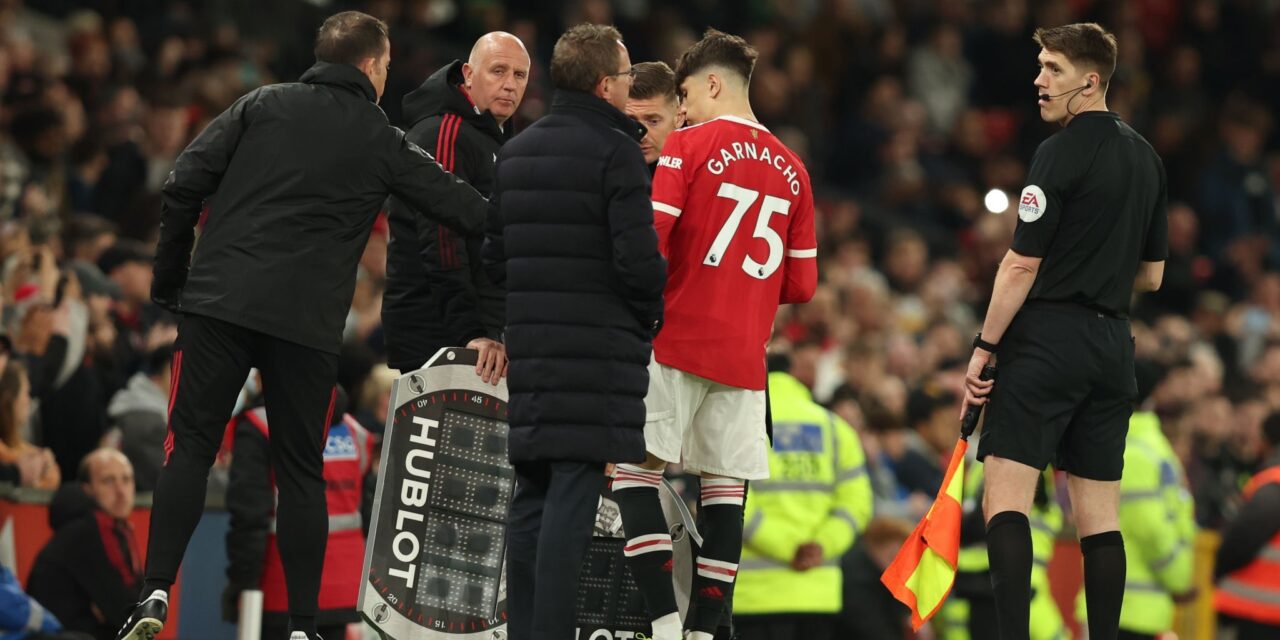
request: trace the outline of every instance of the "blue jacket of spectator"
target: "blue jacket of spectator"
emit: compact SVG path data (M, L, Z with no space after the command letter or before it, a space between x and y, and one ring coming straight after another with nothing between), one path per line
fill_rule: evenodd
M63 628L57 618L24 592L16 576L6 567L0 565L0 640L23 640L34 632L47 633L57 633Z

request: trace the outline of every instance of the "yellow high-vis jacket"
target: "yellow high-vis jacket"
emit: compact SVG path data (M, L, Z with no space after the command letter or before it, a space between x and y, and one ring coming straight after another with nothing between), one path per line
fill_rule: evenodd
M873 495L858 434L843 420L814 402L808 389L793 376L777 372L769 374L768 381L774 427L774 444L769 454L770 478L751 482L747 493L743 548L734 594L734 614L835 613L841 609L842 583L840 560L872 517ZM793 570L790 565L798 547L814 541L823 548L823 565L801 572Z

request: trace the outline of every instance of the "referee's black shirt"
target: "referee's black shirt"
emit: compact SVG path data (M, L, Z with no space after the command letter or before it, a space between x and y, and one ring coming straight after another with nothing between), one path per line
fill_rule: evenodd
M1035 154L1026 185L1018 202L1018 221L1011 249L1021 255L1044 258L1027 300L1078 303L1118 317L1127 317L1139 261L1158 262L1167 258L1166 175L1161 160L1147 141L1112 112L1094 111L1077 114L1064 129L1043 142Z

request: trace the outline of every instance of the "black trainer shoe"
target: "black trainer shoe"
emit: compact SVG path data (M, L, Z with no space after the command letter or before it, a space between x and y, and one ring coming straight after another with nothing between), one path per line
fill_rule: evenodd
M161 590L156 590L143 601L136 606L117 635L115 640L154 640L163 628L167 617L168 603L168 594Z

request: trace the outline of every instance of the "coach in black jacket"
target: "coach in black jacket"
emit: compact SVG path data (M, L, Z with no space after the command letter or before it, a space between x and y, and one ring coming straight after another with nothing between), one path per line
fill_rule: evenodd
M346 12L331 16L318 31L315 64L298 82L263 87L247 94L221 115L180 155L163 189L161 238L156 257L153 296L158 303L184 312L175 349L166 458L155 492L143 598L118 637L136 640L157 634L167 614L167 594L203 506L207 475L238 393L251 366L261 370L265 402L273 429L272 460L278 491L278 530L293 630L315 639L315 618L327 527L322 451L324 429L333 410L341 333L353 295L356 267L381 204L393 192L423 214L474 233L483 226L485 201L390 125L378 106L391 56L386 24L364 13ZM204 209L208 214L192 259L193 229Z
M482 238L460 236L443 225L424 219L394 196L389 201L390 240L387 262L387 288L383 299L382 316L389 365L404 372L419 368L442 347L467 346L481 350L479 371L496 384L507 365L501 338L504 321L504 292L483 270L480 255ZM436 72L403 100L403 114L411 125L406 138L435 154L444 167L486 195L491 192L498 149L513 135L510 120L523 98L531 59L519 39L505 32L493 32L478 39L466 64L458 60Z
M630 61L617 31L610 26L580 25L563 34L554 49L550 75L557 90L551 112L508 143L499 155L484 256L494 278L507 284L507 347L510 360L509 455L515 466L518 486L511 505L508 558L508 606L511 640L560 640L573 637L574 593L583 553L589 538L606 462L643 461L646 452L643 433L651 342L660 324L667 263L658 252L649 196L650 180L638 143L645 129L622 114L631 82Z

